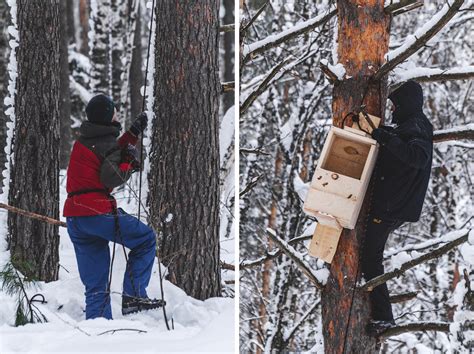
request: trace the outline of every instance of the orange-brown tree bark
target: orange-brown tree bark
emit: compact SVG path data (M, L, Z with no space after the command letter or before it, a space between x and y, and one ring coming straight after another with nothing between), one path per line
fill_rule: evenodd
M170 280L194 298L205 299L221 295L219 228L219 122L218 118L220 94L218 55L219 3L213 0L189 1L157 1L156 6L156 29L154 103L155 117L152 138L149 197L151 220L154 225L161 225L161 250L162 260L168 268Z
M338 10L338 61L344 65L346 72L346 78L336 82L333 91L333 125L340 126L345 115L351 111L358 110L362 103L366 105L368 113L383 118L387 93L386 80L371 83L371 77L384 62L384 55L388 51L390 16L384 13L384 0L350 1L339 0L337 4ZM365 327L370 318L370 313L368 293L354 289L361 274L359 261L364 235L369 198L366 197L355 230L344 230L341 236L336 254L331 265L330 276L322 292L322 303L323 329L326 353L372 353L376 351L376 340L365 333Z

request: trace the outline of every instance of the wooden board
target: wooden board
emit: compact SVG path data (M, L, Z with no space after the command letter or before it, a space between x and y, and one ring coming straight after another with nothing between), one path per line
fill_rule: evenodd
M353 178L360 179L364 168L371 145L364 142L360 142L336 135L335 135L328 149L328 155L321 166L321 168Z
M335 217L341 226L352 230L356 223L373 169L375 165L378 149L376 141L366 136L359 135L336 127L332 127L323 148L320 159L311 183L303 208L305 212L316 217L321 213L325 213Z
M363 113L359 113L359 124L362 129L363 130L367 131L372 134L373 129L367 121L366 117ZM380 125L381 118L368 114L369 118L372 122L376 128ZM359 129L359 125L355 124L351 127L354 128Z
M314 257L316 257L330 264L336 252L340 236L342 232L342 228L336 228L318 223L315 230L314 234L309 247L308 254Z

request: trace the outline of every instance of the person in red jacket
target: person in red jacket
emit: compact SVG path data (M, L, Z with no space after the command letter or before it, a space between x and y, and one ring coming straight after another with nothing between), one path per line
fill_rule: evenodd
M110 194L114 188L127 182L132 174L140 169L135 147L139 136L147 126L147 116L142 112L136 119L129 130L119 137L121 126L117 119L115 104L110 97L100 94L92 98L86 108L87 120L81 125L79 138L73 146L67 171L67 187L68 197L65 203L63 214L66 218L68 232L74 246L80 277L85 287L86 319L101 317L112 319L110 300L109 277L110 258L109 241L120 243L130 249L129 257L123 281L122 308L123 315L144 310L157 308L165 305L162 301L148 298L146 290L150 279L156 251L156 236L151 228L117 207L116 201Z

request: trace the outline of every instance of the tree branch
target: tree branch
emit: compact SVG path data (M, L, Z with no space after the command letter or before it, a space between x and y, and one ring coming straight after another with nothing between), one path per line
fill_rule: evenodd
M293 27L274 35L271 35L263 39L247 45L244 44L242 54L243 58L242 63L244 64L258 55L268 50L277 46L286 41L290 40L313 30L313 29L326 23L337 14L337 10L332 6L327 12L303 22L298 23Z
M415 322L413 323L409 323L393 327L390 328L380 334L380 337L386 338L399 335L405 333L409 332L426 331L434 331L449 332L449 323L443 322Z
M436 258L445 254L452 249L467 241L468 237L469 231L461 236L450 242L442 246L402 264L399 268L381 275L370 280L361 286L360 285L360 290L372 291L375 287L384 283L389 280L397 277L403 274L408 270L420 264L432 259Z
M235 31L235 24L224 24L226 25L222 25L219 27L219 31L220 33L231 32Z
M291 56L285 59L275 66L269 73L256 89L248 95L248 96L240 107L240 115L244 114L250 106L268 87L272 81L272 80L280 71L284 66L294 58Z
M233 82L225 82L221 83L222 93L231 92L235 90L235 82L231 81Z
M282 250L275 250L277 251L267 252L266 255L261 257L257 259L246 261L241 262L239 266L241 270L242 269L250 268L256 266L263 264L265 261L273 259L278 257L282 254ZM292 245L298 243L298 242L308 240L312 238L312 234L307 236L302 236L296 237L288 241L288 244Z
M221 270L222 269L235 271L235 266L232 264L227 263L223 261L220 261Z
M42 215L38 214L18 208L2 203L0 203L0 207L9 211L15 213L31 218L39 220L44 222L62 227L67 227L67 223Z
M263 179L264 174L262 174L258 176L253 178L245 188L239 193L239 197L241 198L246 194L252 190L258 183L258 182L262 177Z
M415 53L422 47L441 30L458 11L463 4L465 0L453 0L453 2L450 6L449 0L438 13L434 15L433 19L429 21L414 33L414 35L408 37L400 47L390 52L386 55L388 61L380 68L374 76L372 80L377 81L386 75L399 64Z
M396 72L397 82L390 86L390 91L397 89L403 83L409 80L415 80L419 82L451 81L456 80L466 80L470 79L474 77L474 66L468 66L464 67L453 68L444 70L443 69L423 68L416 68L408 70L401 70Z
M271 154L261 149L257 148L253 149L249 148L241 148L243 147L239 148L239 153L242 154L250 154L263 155L270 156Z
M282 252L290 258L296 265L309 279L317 288L322 289L324 285L319 281L309 265L299 256L297 251L286 242L280 238L275 234L274 230L267 228L266 233L269 238L276 244L276 246L280 248Z
M404 13L417 8L423 6L423 0L420 1L416 0L400 0L400 1L393 3L393 2L385 7L384 10L386 13L390 13L394 16Z
M268 4L269 4L269 0L266 0L265 2L260 8L254 15L247 24L243 25L240 32L241 32L241 35L245 33L256 20L260 15Z
M467 139L470 140L474 140L474 123L456 127L442 130L438 130L433 133L433 142L438 143L447 141Z
M411 292L400 294L390 296L390 303L394 304L397 303L404 302L410 300L414 298L418 295L418 291L413 291Z

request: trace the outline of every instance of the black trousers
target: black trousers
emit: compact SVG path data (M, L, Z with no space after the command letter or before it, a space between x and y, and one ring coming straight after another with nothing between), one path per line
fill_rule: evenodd
M361 261L362 271L365 279L369 280L384 273L383 258L384 247L390 233L402 225L403 222L396 220L381 219L369 214L367 229ZM387 285L385 283L374 288L370 293L370 297L372 308L372 317L374 320L393 321L393 315Z

